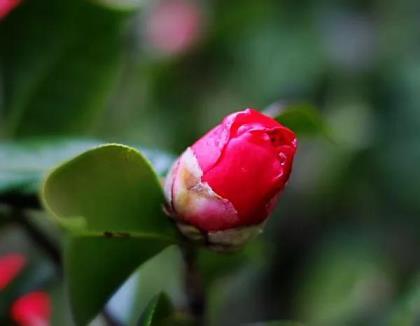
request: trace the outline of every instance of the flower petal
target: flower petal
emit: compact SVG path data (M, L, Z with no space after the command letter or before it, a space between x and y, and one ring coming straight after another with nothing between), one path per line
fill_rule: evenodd
M181 157L177 174L174 181L173 194L173 207L179 217L185 221L190 223L204 230L217 230L239 222L238 215L235 209L231 203L214 192L208 184L202 181L202 171L194 154L191 148L188 148Z

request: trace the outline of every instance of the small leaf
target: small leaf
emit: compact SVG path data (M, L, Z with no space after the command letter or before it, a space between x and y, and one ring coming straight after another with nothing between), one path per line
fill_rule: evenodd
M161 325L168 321L174 314L174 309L167 295L163 293L160 293L151 300L142 315L138 323L138 326L150 326Z
M133 232L148 232L171 235L173 234L173 227L163 212L162 206L164 202L163 192L158 178L149 162L135 149L127 146L115 144L107 144L87 151L58 167L47 177L42 190L43 199L46 207L64 227L82 227L92 231Z
M274 104L266 110L266 114L272 116L281 123L296 133L300 137L309 137L322 136L332 140L331 132L325 121L318 110L312 105L302 103L304 104L287 104L289 105Z
M140 265L172 243L169 239L156 235L144 233L127 236L119 234L108 234L106 237L100 234L91 233L89 234L73 235L69 238L65 248L65 270L70 298L70 302L74 318L77 325L85 325L98 314L110 297L133 271Z

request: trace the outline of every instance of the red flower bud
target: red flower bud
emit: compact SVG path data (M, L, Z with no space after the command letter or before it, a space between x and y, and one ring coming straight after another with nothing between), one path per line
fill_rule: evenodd
M8 15L14 8L20 4L21 0L0 0L0 20Z
M184 152L174 164L165 181L165 192L168 203L168 210L175 219L181 232L188 237L197 240L204 240L216 249L234 248L240 246L249 238L260 231L262 225L272 210L289 177L297 143L294 133L273 119L252 109L246 110L231 114Z
M11 314L13 319L17 325L22 326L46 326L50 325L51 307L51 303L49 295L47 293L39 291L40 292L32 292L21 297L14 302L11 309Z
M26 259L23 255L16 253L13 253L0 257L0 290L6 288L10 282L12 282L15 277L20 273L26 263Z

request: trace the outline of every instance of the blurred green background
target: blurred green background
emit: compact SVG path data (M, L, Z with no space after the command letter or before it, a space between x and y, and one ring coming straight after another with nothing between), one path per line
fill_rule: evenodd
M34 241L34 234L12 214L16 209L28 209L31 221L53 243L60 243L62 234L43 217L44 212L32 208L28 187L18 183L48 161L60 161L63 157L59 149L51 149L45 162L34 162L38 149L62 139L93 139L100 142L119 142L154 148L176 155L230 112L248 107L263 109L278 101L303 101L315 104L332 129L335 142L315 138L299 139L299 149L289 184L263 235L239 254L221 257L204 251L200 257L209 295L208 321L213 325L230 325L271 320L295 320L314 325L420 325L420 219L420 3L413 0L317 1L239 0L149 0L25 0L0 22L0 254L19 251L27 255L35 272L18 279L7 298L0 291L0 314L7 320L9 300L28 289L46 289L53 297L53 325L71 325L61 274L47 251ZM185 305L180 255L173 247L149 262L134 274L108 305L108 312L123 325L136 319L151 297L163 288L178 307ZM100 317L95 322L100 324L106 322Z

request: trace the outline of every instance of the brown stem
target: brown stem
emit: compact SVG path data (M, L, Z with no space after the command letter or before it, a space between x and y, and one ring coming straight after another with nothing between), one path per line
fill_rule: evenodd
M201 275L198 269L197 264L197 250L193 246L188 243L184 243L181 247L184 262L185 266L185 289L187 297L188 302L189 310L191 314L194 318L197 325L203 325L205 324L204 320L206 305L205 293Z

